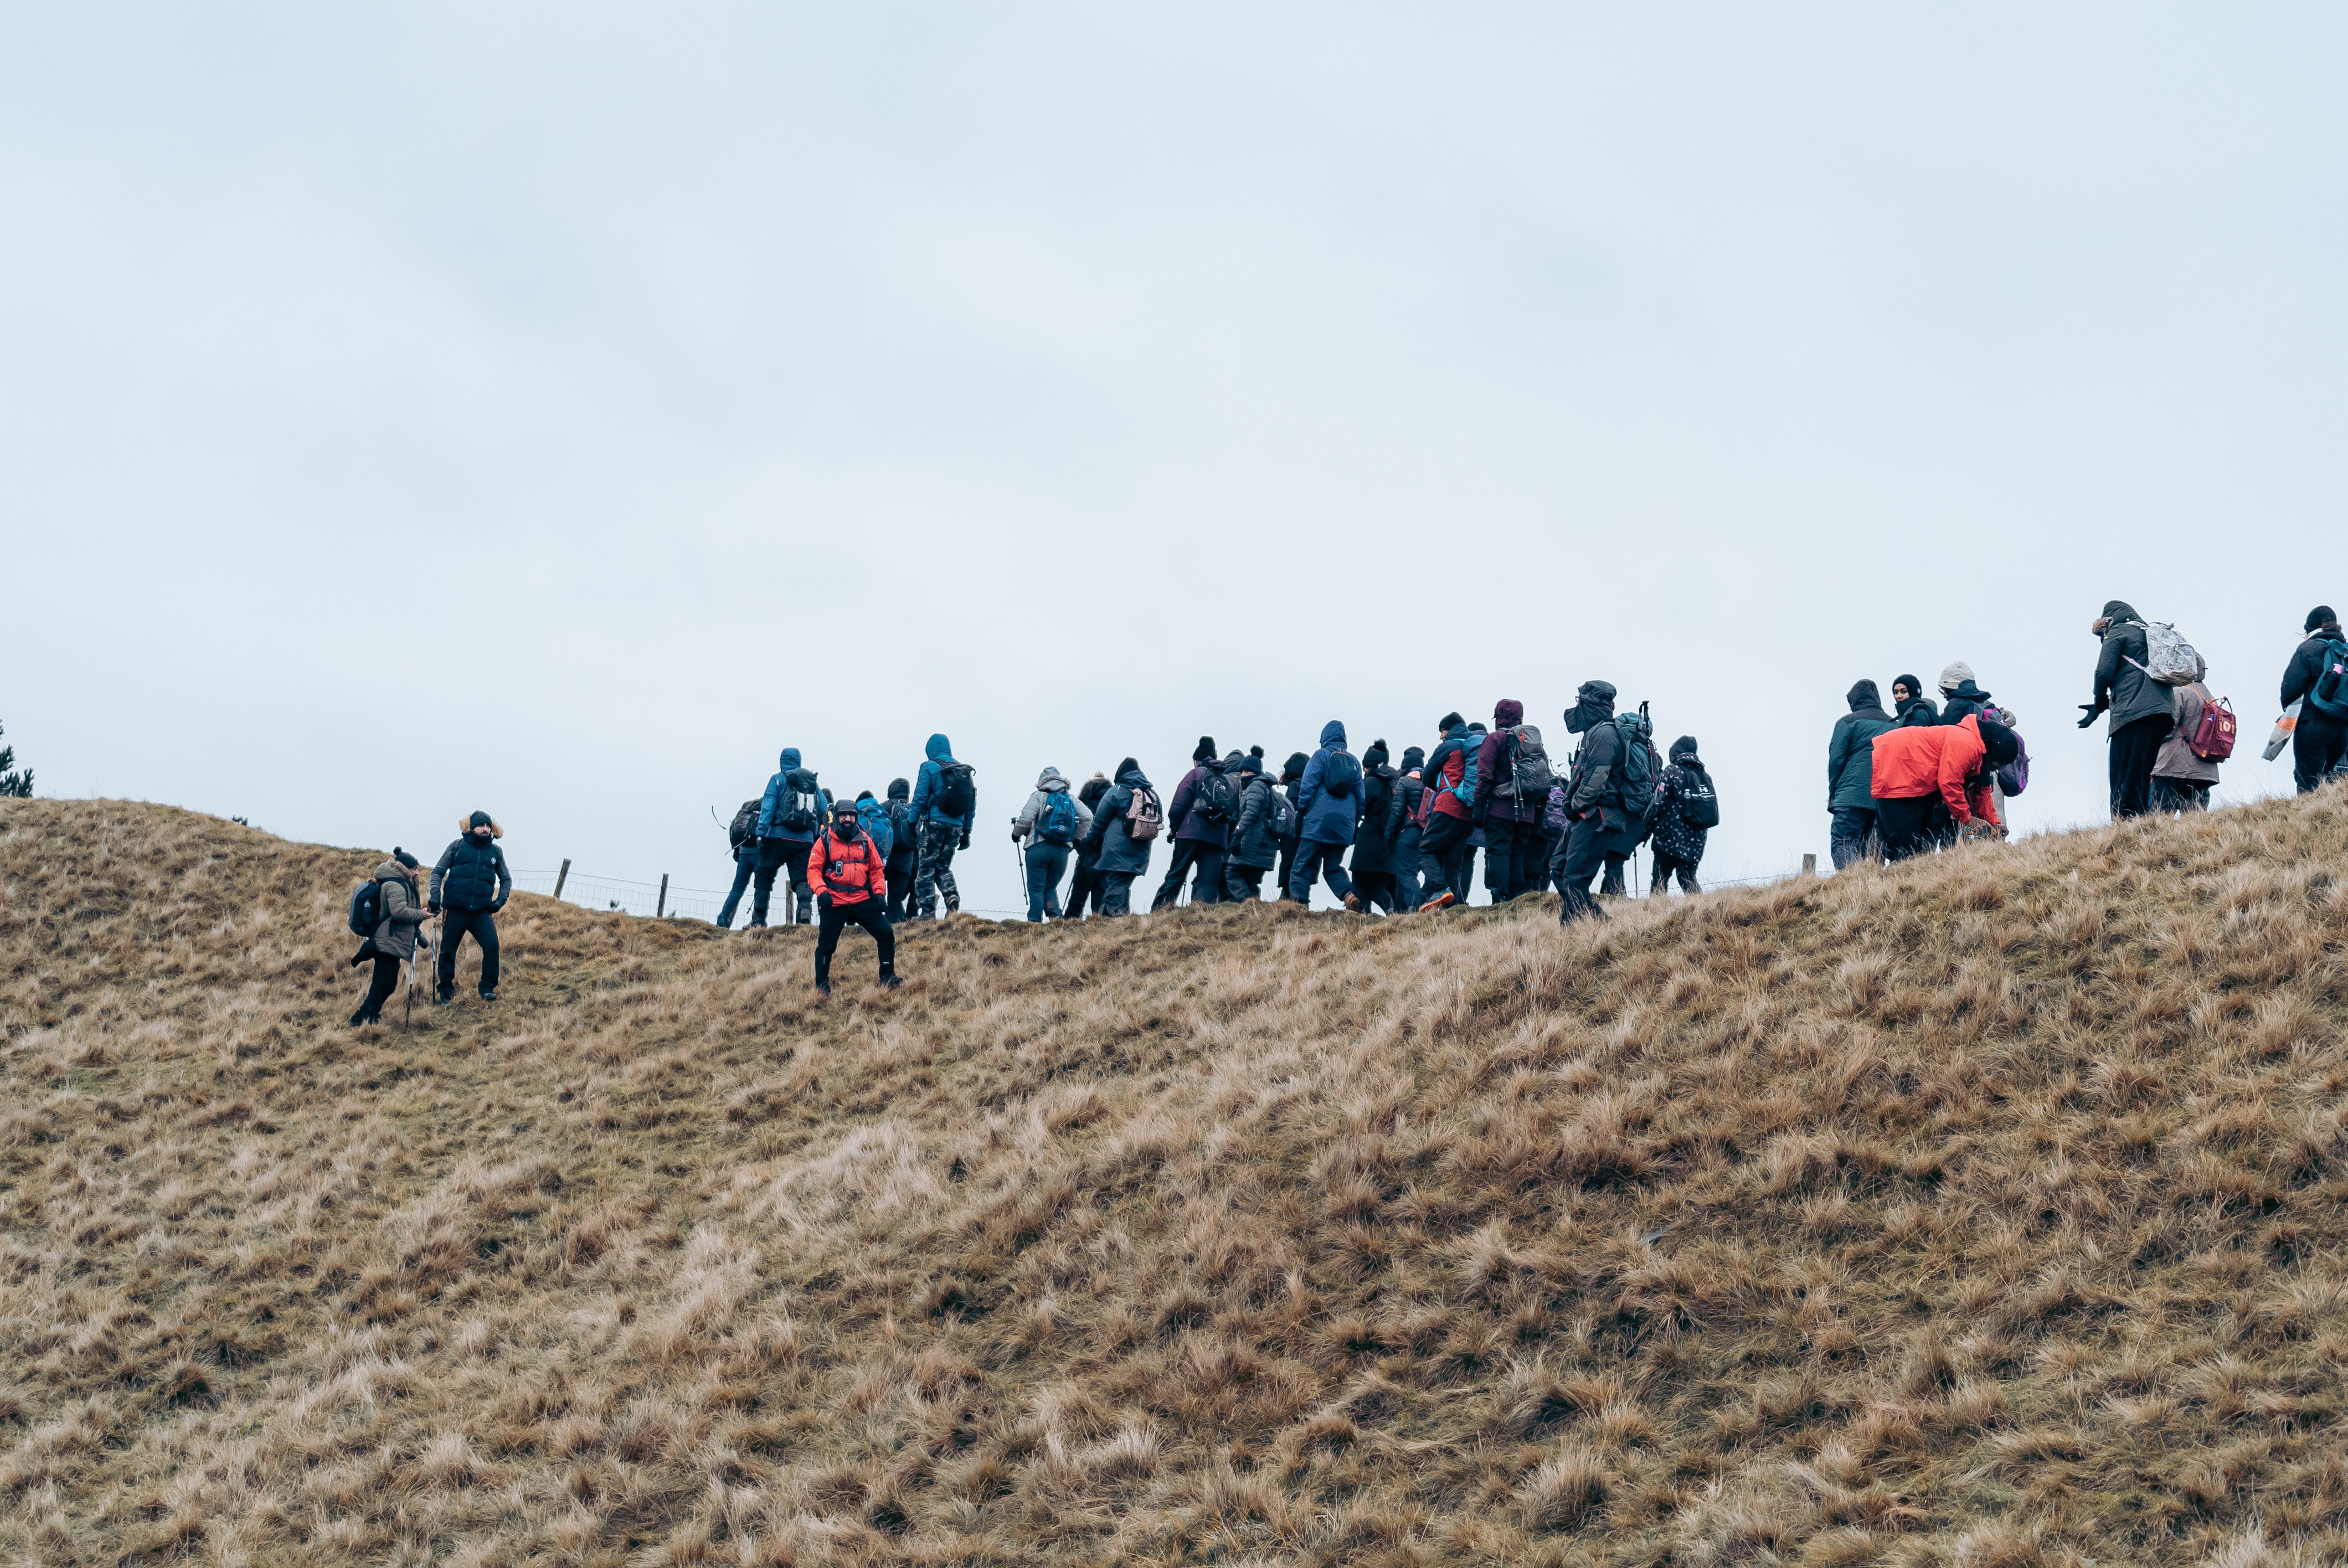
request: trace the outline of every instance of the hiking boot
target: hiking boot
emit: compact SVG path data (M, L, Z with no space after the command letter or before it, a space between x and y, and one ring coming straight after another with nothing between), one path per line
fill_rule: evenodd
M829 999L832 993L831 986L828 980L819 980L814 987L819 998Z
M1438 911L1450 906L1454 901L1454 895L1447 889L1418 906L1418 911L1423 913Z
M353 1014L346 1026L355 1029L364 1027L375 1021L375 1017L363 1008Z
M499 999L498 994L494 989L484 988L479 990L480 999L486 1003L495 1003Z
M436 994L435 1000L438 1005L445 1006L453 1004L456 993L452 988L438 990Z
M959 912L959 903L958 895L946 895L945 903L946 914L950 917Z
M891 973L884 975L880 978L880 984L888 989L893 989L901 987L903 982L900 977Z
M1344 907L1347 912L1360 913L1364 907L1357 894L1349 892L1344 898Z

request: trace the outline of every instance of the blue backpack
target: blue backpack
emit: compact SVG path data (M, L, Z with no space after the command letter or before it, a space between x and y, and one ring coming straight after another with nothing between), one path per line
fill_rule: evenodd
M1076 820L1076 804L1066 790L1046 793L1045 804L1035 820L1039 842L1058 846L1066 846L1074 842Z
M1324 763L1322 782L1323 789L1331 795L1341 799L1351 797L1363 781L1359 762L1348 752L1338 750L1331 753Z
M2335 719L2348 718L2348 642L2333 640L2327 642L2322 651L2320 671L2306 698L2307 705L2321 713Z

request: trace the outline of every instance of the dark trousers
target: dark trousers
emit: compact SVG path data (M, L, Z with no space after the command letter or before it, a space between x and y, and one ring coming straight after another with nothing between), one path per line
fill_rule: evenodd
M907 917L908 905L915 873L915 853L910 845L901 847L893 845L885 866L884 874L888 888L887 912L891 923L901 923Z
M1625 896L1627 892L1625 870L1629 856L1619 852L1609 851L1605 853L1601 894L1607 896Z
M2150 808L2150 779L2159 749L2176 727L2173 715L2149 714L2120 726L2108 737L2110 809L2115 820L2141 815Z
M1401 909L1406 912L1415 909L1421 901L1419 876L1421 832L1416 822L1406 822L1395 837L1391 868L1395 883L1395 890Z
M2156 777L2153 781L2153 809L2160 813L2207 811L2211 785L2188 780Z
M1833 867L1839 870L1868 857L1868 843L1877 827L1877 812L1870 807L1834 807L1830 813L1830 857Z
M1281 845L1276 879L1278 897L1289 898L1288 889L1300 845L1296 841L1289 841Z
M1585 918L1607 918L1590 892L1590 882L1601 872L1609 857L1605 846L1608 837L1601 814L1595 812L1571 824L1552 861L1551 869L1561 897L1560 924Z
M1365 908L1380 908L1390 914L1403 912L1407 907L1403 904L1396 877L1390 870L1357 871L1354 874L1355 891Z
M1226 901L1238 902L1260 901L1262 883L1270 868L1241 865L1235 863L1227 863L1225 869Z
M1065 873L1072 850L1066 845L1036 843L1025 852L1028 886L1028 921L1041 923L1048 917L1056 920L1063 916L1057 894L1058 883Z
M1649 896L1663 896L1674 876L1684 893L1694 894L1701 891L1695 874L1697 862L1678 859L1658 849L1655 853Z
M1085 917L1088 901L1095 912L1103 912L1104 880L1096 860L1085 858L1080 854L1067 894L1065 907L1066 919Z
M1170 866L1150 905L1153 911L1173 905L1187 880L1195 866L1196 880L1192 889L1192 901L1202 905L1221 902L1226 850L1207 841L1178 839L1173 845Z
M462 938L469 932L481 950L480 990L486 993L497 988L499 975L499 939L491 910L448 907L444 909L443 927L437 964L438 989L444 996L454 991L457 950Z
M1354 893L1354 886L1342 863L1348 846L1344 845L1305 840L1302 845L1287 888L1289 897L1294 901L1308 903L1315 876L1324 876L1330 890L1341 900Z
M778 873L787 867L789 872L788 886L797 901L796 923L806 924L813 920L812 896L807 878L807 867L813 845L812 839L805 842L777 837L762 840L757 872L750 925L762 927L767 924L771 896Z
M832 903L819 911L819 933L814 959L816 982L820 985L828 982L831 962L844 927L851 924L860 926L873 936L879 949L879 975L885 979L893 974L895 941L882 902L867 897L851 904Z
M1121 917L1130 913L1130 886L1139 873L1104 871L1099 873L1101 880L1100 912L1104 917Z
M956 825L931 820L921 825L917 856L915 891L916 914L924 920L935 916L939 895L942 893L950 912L959 907L958 886L950 866L963 830Z
M1945 804L1938 794L1905 798L1875 797L1876 819L1887 862L1896 863L1934 847L1940 838L1939 817L1948 812Z
M1484 823L1487 890L1495 903L1506 902L1531 891L1538 879L1540 853L1544 845L1538 822L1513 822L1495 816Z
M386 954L374 953L373 969L369 989L352 1020L354 1025L379 1020L382 1007L396 988L402 967L402 960Z
M736 856L736 869L731 886L716 922L720 928L729 928L745 891L748 888L757 868L759 855L757 849L747 847Z
M2293 775L2298 794L2312 792L2340 765L2348 748L2348 723L2311 712L2304 701L2292 735Z
M1468 841L1474 827L1467 819L1432 811L1421 835L1419 866L1422 902L1434 898L1447 889L1457 903L1465 904L1468 896Z

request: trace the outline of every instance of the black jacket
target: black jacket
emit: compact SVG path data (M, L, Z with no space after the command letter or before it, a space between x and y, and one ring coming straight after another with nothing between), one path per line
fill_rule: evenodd
M500 846L492 840L484 844L469 832L452 843L436 864L432 878L429 902L434 906L469 910L503 908L513 885Z
M1392 851L1399 852L1400 836L1406 828L1416 825L1425 788L1423 779L1406 773L1398 776L1394 785L1385 825L1385 836Z
M1382 764L1364 768L1362 812L1351 859L1351 869L1354 875L1389 873L1393 867L1394 843L1385 829L1399 774L1391 764Z
M2328 642L2341 637L2341 629L2335 622L2310 635L2296 650L2286 668L2282 680L2281 703L2285 708L2310 693L2322 669L2322 651Z
M1894 723L1899 726L1931 726L1939 723L1937 707L1931 700L1920 695L1897 702Z
M1877 687L1872 681L1860 681L1848 693L1849 711L1835 723L1829 743L1828 810L1871 808L1871 753L1873 737L1895 726L1892 717L1882 711Z
M2174 719L2174 698L2168 688L2153 681L2143 667L2148 657L2147 630L2131 606L2115 600L2105 605L2105 620L2109 623L2104 634L2094 675L2094 701L2109 711L2108 729L2115 733L2127 723L2157 715Z
M1281 842L1272 830L1277 815L1271 809L1273 784L1260 773L1246 780L1238 816L1234 820L1228 854L1230 863L1251 868L1270 869L1277 863Z

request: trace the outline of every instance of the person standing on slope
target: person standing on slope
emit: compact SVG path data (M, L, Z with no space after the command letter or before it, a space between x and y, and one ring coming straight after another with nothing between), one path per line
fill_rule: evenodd
M1388 844L1398 909L1414 913L1421 905L1419 879L1421 830L1418 820L1424 791L1422 780L1426 755L1422 748L1411 745L1403 753L1400 769L1394 783L1382 831Z
M1472 806L1477 783L1473 771L1475 751L1468 743L1468 731L1463 717L1454 711L1439 721L1440 742L1424 762L1419 871L1423 912L1465 903L1468 894L1466 866L1469 837L1473 831Z
M915 890L916 917L926 920L936 917L941 892L948 916L959 911L958 886L950 867L956 849L967 849L975 810L974 770L953 758L947 735L935 733L925 744L926 759L917 773L911 804L918 834Z
M1276 879L1276 897L1283 901L1289 897L1287 890L1301 843L1301 815L1297 805L1303 775L1309 760L1305 753L1292 753L1283 765L1280 782L1282 801L1287 808L1282 815L1284 825L1281 836L1281 852Z
M908 903L913 884L918 850L918 831L910 804L911 784L901 777L891 780L888 787L885 808L891 830L887 842L887 913L893 926L908 918Z
M2195 750L2193 743L2206 711L2213 699L2206 684L2207 666L2204 661L2195 680L2172 688L2177 710L2174 730L2159 748L2152 771L2152 809L2162 814L2206 811L2219 774L2219 762Z
M1089 835L1094 813L1070 793L1066 781L1056 767L1046 766L1038 776L1035 789L1014 821L1011 833L1014 843L1027 842L1025 853L1028 887L1028 921L1037 923L1064 917L1057 890L1075 845Z
M2281 682L2281 706L2287 711L2294 701L2302 705L2292 733L2293 778L2298 794L2312 793L2340 767L2348 750L2348 716L2323 713L2311 699L2319 677L2327 671L2327 652L2333 659L2348 659L2348 641L2344 641L2341 622L2330 606L2321 604L2310 611L2304 621L2304 637L2288 664Z
M403 966L416 955L421 925L431 917L416 886L417 857L396 845L389 857L376 868L371 878L377 884L382 917L349 963L353 967L371 958L374 965L369 990L348 1023L352 1029L379 1021L382 1008L395 989Z
M883 858L884 867L894 858L895 824L886 806L873 796L870 790L859 792L854 803L861 826ZM889 885L893 894L894 884L891 880Z
M2110 600L2089 630L2100 640L2092 702L2080 705L2084 715L2078 728L2089 728L2099 715L2109 712L2107 737L2111 814L2116 821L2139 815L2149 810L2151 771L2159 748L2175 726L2175 706L2169 688L2153 680L2146 668L2149 650L2147 630L2129 603Z
M1191 892L1194 903L1210 904L1221 901L1225 856L1232 821L1238 808L1238 790L1217 758L1217 746L1211 736L1202 736L1193 753L1193 767L1181 778L1169 804L1168 824L1173 834L1169 868L1150 905L1153 912L1174 904L1195 866L1196 879Z
M499 939L493 916L502 909L512 890L512 878L497 842L503 831L486 812L477 811L460 822L460 834L435 865L428 899L429 912L448 916L441 931L437 969L436 999L444 1005L454 1000L456 955L462 938L470 933L482 952L479 993L483 1001L496 1001L499 972Z
M1881 708L1879 688L1871 679L1857 681L1847 694L1848 712L1836 722L1829 741L1828 773L1831 862L1838 871L1866 857L1868 839L1876 830L1876 815L1871 789L1873 740L1895 726L1895 720Z
M820 789L816 773L804 767L798 748L784 747L778 755L779 770L770 777L761 801L757 833L761 853L755 876L750 929L767 925L772 892L779 873L788 869L788 887L796 902L795 923L811 924L814 917L807 871L808 856L832 805L829 792Z
M1930 725L1938 723L1937 709L1931 700L1922 696L1919 678L1910 673L1895 677L1891 689L1895 723L1900 726Z
M1365 907L1383 909L1387 914L1406 912L1410 907L1401 903L1395 876L1392 844L1387 829L1393 790L1400 775L1390 763L1387 743L1382 738L1375 740L1363 754L1362 807L1350 867L1355 890Z
M1705 848L1709 828L1717 821L1717 797L1693 736L1681 736L1673 742L1655 791L1653 809L1650 819L1654 857L1650 896L1663 897L1675 875L1684 893L1694 895L1701 891L1695 874Z
M1535 861L1542 843L1540 818L1552 780L1549 760L1538 730L1524 725L1522 702L1504 698L1495 705L1493 728L1475 752L1473 815L1484 832L1488 891L1494 903L1506 903L1530 890L1539 876Z
M2003 829L1995 806L1994 772L2017 754L2013 731L1994 722L1969 716L1954 726L1903 726L1876 736L1871 750L1871 788L1888 861L1897 862L1933 847L1942 837L1939 824L1943 815L1953 821L1960 840Z
M1937 723L1952 726L1967 716L1981 715L1989 710L1993 694L1979 688L1972 666L1961 660L1945 666L1939 679L1943 700Z
M1560 923L1606 917L1589 890L1611 859L1627 857L1641 841L1659 769L1642 715L1626 715L1632 723L1618 723L1614 710L1616 688L1604 681L1589 681L1578 689L1576 705L1563 715L1568 732L1584 737L1575 754L1561 811L1568 826L1551 869L1561 897Z
M1105 917L1123 917L1130 912L1130 889L1135 879L1148 870L1152 846L1163 827L1163 805L1134 758L1127 757L1119 763L1115 784L1104 794L1085 843L1091 846L1102 882L1101 914Z
M880 984L893 989L901 983L894 970L895 938L886 916L886 856L863 829L856 805L843 800L831 807L829 826L812 842L808 866L808 879L819 888L816 897L819 924L814 958L816 990L823 997L830 996L829 969L842 932L848 924L860 925L875 938L878 949Z
M1262 747L1257 746L1231 763L1226 769L1240 789L1240 803L1226 858L1226 901L1251 902L1261 900L1262 878L1276 865L1282 845L1280 826L1282 802L1262 770Z
M1297 798L1301 844L1287 891L1292 900L1308 904L1315 876L1324 874L1329 887L1349 911L1359 911L1362 905L1343 866L1344 853L1353 844L1360 818L1362 775L1360 762L1346 750L1346 736L1342 722L1332 720L1322 729L1320 746L1305 766Z
M1086 916L1088 902L1093 912L1102 912L1103 878L1097 865L1097 835L1090 837L1080 835L1076 848L1076 869L1066 895L1064 918L1079 919ZM1086 810L1088 818L1098 811L1101 801L1113 785L1106 774L1097 772L1077 792L1077 800Z

